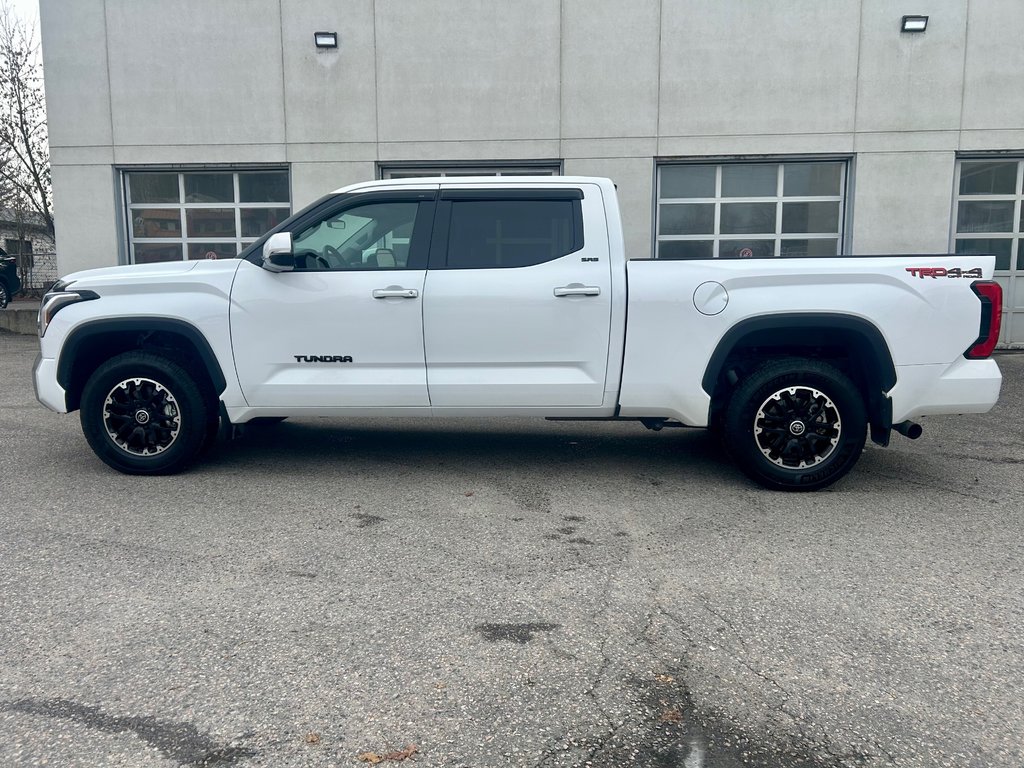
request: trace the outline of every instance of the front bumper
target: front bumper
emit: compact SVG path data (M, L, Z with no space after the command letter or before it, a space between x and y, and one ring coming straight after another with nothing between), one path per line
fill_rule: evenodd
M33 367L33 384L37 400L44 406L53 411L60 413L67 413L66 393L57 380L57 359L47 358L37 355Z

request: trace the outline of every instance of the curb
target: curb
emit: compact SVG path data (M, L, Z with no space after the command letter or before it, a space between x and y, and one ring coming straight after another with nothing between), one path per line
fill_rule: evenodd
M17 307L12 303L6 310L0 310L0 329L24 335L37 335L37 321L38 307Z

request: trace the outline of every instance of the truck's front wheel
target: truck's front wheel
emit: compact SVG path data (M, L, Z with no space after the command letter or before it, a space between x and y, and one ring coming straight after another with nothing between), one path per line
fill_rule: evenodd
M132 351L118 356L102 364L91 376L83 389L80 416L84 434L97 456L111 467L127 474L171 474L182 470L196 458L206 439L209 407L196 382L184 368L170 359L146 352Z
M821 361L806 359L790 359L766 363L758 368L737 387L730 402L725 420L725 436L732 454L743 471L758 483L773 489L808 491L828 486L844 476L858 460L866 439L866 413L862 395L850 379L835 367Z

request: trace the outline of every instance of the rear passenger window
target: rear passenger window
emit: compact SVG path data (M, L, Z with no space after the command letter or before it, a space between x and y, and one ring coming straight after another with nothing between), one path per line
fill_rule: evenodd
M456 200L452 202L450 227L446 265L450 268L509 268L531 266L556 259L580 249L583 245L581 205L578 200Z

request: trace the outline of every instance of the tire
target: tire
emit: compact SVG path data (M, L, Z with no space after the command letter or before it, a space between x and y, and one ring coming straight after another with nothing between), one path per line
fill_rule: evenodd
M162 356L142 351L132 351L115 357L101 365L89 378L82 392L80 418L85 437L98 457L111 467L126 474L143 475L172 474L184 469L195 460L206 442L211 418L210 406L199 384L180 364Z
M11 297L8 289L6 283L0 280L0 309L6 309L9 303Z
M866 411L862 394L847 376L830 364L811 359L788 359L766 363L755 370L735 390L726 413L724 433L732 456L743 471L759 484L775 490L812 491L831 485L848 473L860 457L866 438Z

